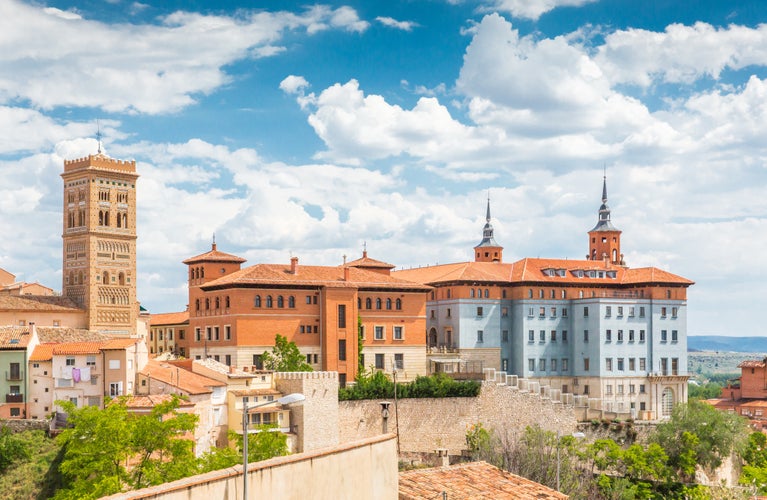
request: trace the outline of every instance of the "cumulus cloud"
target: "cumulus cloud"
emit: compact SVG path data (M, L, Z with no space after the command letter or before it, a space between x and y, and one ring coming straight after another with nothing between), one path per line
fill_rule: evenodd
M302 93L303 90L309 86L309 84L305 78L301 76L290 75L284 79L280 83L279 88L288 94L297 94Z
M241 11L237 17L209 15L179 11L166 16L160 25L109 25L81 17L78 13L51 8L43 9L15 0L0 2L0 30L3 34L3 50L0 54L0 102L20 99L46 110L61 106L98 107L111 112L165 113L179 110L232 80L223 67L243 58L272 56L285 49L278 44L285 33L303 30L310 34L323 29L340 29L353 32L363 32L368 23L359 20L355 10L348 7L333 9L317 5L299 14L287 12ZM29 38L33 30L38 36Z
M597 0L495 0L490 5L489 9L494 10L498 10L510 13L514 17L534 20L538 20L540 16L559 7L578 7L586 4L595 2Z

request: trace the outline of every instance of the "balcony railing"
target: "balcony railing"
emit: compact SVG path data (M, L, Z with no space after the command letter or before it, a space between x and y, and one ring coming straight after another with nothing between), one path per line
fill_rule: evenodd
M21 371L6 371L5 373L7 382L8 381L19 381L23 380L24 372L20 370Z
M23 398L24 398L22 394L6 394L6 403L24 403Z

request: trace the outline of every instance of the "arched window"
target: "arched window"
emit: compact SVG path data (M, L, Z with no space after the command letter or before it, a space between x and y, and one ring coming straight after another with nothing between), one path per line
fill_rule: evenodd
M396 310L401 310L402 308L402 300L399 298L397 298L395 302L395 306Z
M124 228L128 228L128 223L127 214L123 214L122 216L123 220L123 226Z
M102 280L103 284L108 284L109 282L109 273L106 271L103 272Z
M118 212L116 219L116 224L118 228L121 228L122 226L122 218Z
M199 298L195 300L195 310L198 311L200 310L200 300Z
M103 226L104 224L104 214L101 210L99 213L98 225Z
M475 296L475 291L472 287L472 289L470 289L470 298L474 298Z
M192 268L190 268L190 280L193 280L194 278L194 269Z
M477 289L477 297L480 298L482 297L482 291L481 289Z
M507 291L508 290L504 289L502 291L502 298L506 299L507 297Z
M372 307L372 302L371 298L367 297L365 302L366 306L366 309L371 309Z
M295 308L295 297L293 296L289 296L288 301L288 307L291 308Z
M230 298L231 297L227 296L225 298L225 308L227 308L227 310L230 306Z
M105 211L104 216L104 224L105 226L109 226L110 224L110 213L109 211Z
M118 281L120 286L124 286L125 284L125 274L122 272L121 271L118 275Z
M210 300L209 298L205 298L205 310L209 310L210 308Z
M376 309L380 310L382 307L382 302L381 298L377 298L376 301Z
M489 289L485 289L484 292L484 298L489 298Z
M260 308L262 304L260 295L256 295L255 298L254 303L254 307L258 307Z
M612 251L612 260L613 262L617 262L617 251L618 250L614 249Z
M277 307L279 308L283 308L284 306L284 299L282 295L281 295L277 297Z
M203 278L204 278L204 267L201 267L200 270L200 277Z
M215 299L215 309L217 309L217 311L220 307L220 299L221 298L217 297Z
M543 299L545 295L544 291L545 290L541 289L539 291L539 298Z
M358 309L362 309L362 301L361 297L358 297Z
M268 308L272 308L273 306L273 300L271 295L267 295L266 298L266 307Z
M387 298L386 301L386 308L387 310L391 310L392 308L392 300L389 298Z

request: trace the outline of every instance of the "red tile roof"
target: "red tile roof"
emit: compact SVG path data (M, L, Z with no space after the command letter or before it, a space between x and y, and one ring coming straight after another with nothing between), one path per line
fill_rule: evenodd
M102 341L110 339L109 336L98 332L81 329L62 327L45 327L37 326L36 329L40 343L83 342Z
M398 278L431 285L454 282L495 282L514 283L533 282L541 284L565 284L586 285L590 284L607 285L619 285L653 283L662 283L689 286L695 283L687 279L657 268L642 268L632 269L600 261L582 260L525 258L513 263L481 262L468 262L440 265L396 271L392 274ZM615 273L615 278L607 277L606 273L601 277L577 277L574 271L611 271ZM546 275L545 270L564 270L564 276L556 274Z
M188 264L192 264L202 262L219 262L242 263L247 260L231 254L217 251L215 242L212 246L211 251L186 259L181 263Z
M50 343L48 344L41 344L37 345L30 356L29 361L52 361L53 351L57 344Z
M475 500L484 499L506 499L529 500L552 499L568 499L567 495L530 480L500 469L485 462L471 462L452 466L399 472L399 500L431 500L441 498L444 491L449 499Z
M26 349L30 339L29 329L26 327L16 327L10 326L8 327L0 327L0 350L15 350Z
M184 324L189 322L189 311L188 310L181 312L176 312L152 314L150 320L150 326L169 325L175 325Z
M84 312L84 309L80 308L68 297L60 296L22 295L0 294L0 310L9 311L39 311L62 312Z
M55 344L52 354L55 355L70 355L93 354L101 353L100 352L103 346L103 342L67 342L65 343Z
M740 368L762 368L766 367L765 360L747 360L745 361L744 361L737 366Z
M168 394L158 394L160 395L131 396L126 399L126 405L128 409L150 409L159 404L164 403L172 399L174 395ZM181 399L179 399L179 408L190 407L195 407L194 403Z
M291 273L290 265L274 264L257 264L204 284L200 287L205 290L233 286L269 287L282 285L301 286L319 286L342 287L398 289L417 291L427 291L432 288L415 283L376 272L353 267L347 267L349 274L349 281L344 280L345 270L343 266L299 266L296 274Z
M363 251L363 255L362 258L346 263L345 267L371 268L380 269L392 269L396 266L385 262L370 258L367 255L367 251Z
M165 362L159 362L155 360L149 360L145 367L141 370L141 374L169 385L189 394L204 394L212 392L211 388L226 386L226 384L192 372Z

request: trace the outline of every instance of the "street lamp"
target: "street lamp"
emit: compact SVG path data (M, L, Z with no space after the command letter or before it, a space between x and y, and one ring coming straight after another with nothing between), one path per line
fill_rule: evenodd
M255 405L249 408L247 399L243 396L243 416L242 420L243 432L243 500L248 500L247 487L248 449L248 416L250 411L254 409L276 403L286 405L302 401L306 399L304 395L300 393L293 393L272 401L266 401Z
M556 481L556 490L560 492L560 467L561 463L560 458L560 449L561 439L560 432L558 429L557 434L557 458ZM582 432L574 432L570 435L577 439L581 439L585 438L585 434Z

